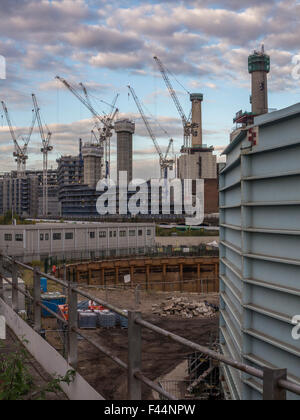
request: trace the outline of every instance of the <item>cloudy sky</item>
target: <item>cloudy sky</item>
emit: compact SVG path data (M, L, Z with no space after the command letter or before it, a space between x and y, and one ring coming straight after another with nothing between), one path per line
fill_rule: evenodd
M168 136L174 137L177 153L182 143L182 129L176 110L153 59L157 54L174 75L172 80L187 115L190 107L187 91L204 93L203 115L204 143L215 146L218 151L227 144L234 114L240 109L249 110L250 79L247 70L247 57L252 50L258 48L263 43L272 60L269 107L278 109L299 102L300 81L292 77L293 58L300 53L300 6L298 0L187 0L183 1L125 0L1 0L0 53L7 60L7 80L0 80L1 92L0 99L6 102L18 136L26 134L32 113L31 93L36 93L42 112L43 118L53 133L54 152L51 157L51 163L55 168L55 160L62 154L76 154L79 136L89 141L92 124L89 113L80 102L55 81L55 76L59 75L74 83L84 82L89 88L94 106L100 112L109 112L109 107L98 100L111 103L115 94L120 93L118 104L121 116L131 116L137 122L137 133L134 140L135 160L135 177L143 177L158 174L158 160L126 86L131 84L145 105L148 113L153 116L153 127L163 150L168 143ZM5 119L2 115L0 134L1 172L15 167L12 155L12 144ZM42 158L38 151L40 147L38 133L32 137L28 167L33 168L41 167ZM112 149L115 154L115 138Z

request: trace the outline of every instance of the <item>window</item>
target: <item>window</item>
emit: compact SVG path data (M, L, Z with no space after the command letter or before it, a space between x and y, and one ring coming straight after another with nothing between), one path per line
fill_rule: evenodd
M136 231L134 230L130 230L129 233L130 238L131 237L135 237L136 235Z
M71 232L65 234L65 239L68 240L73 240L73 233Z
M49 239L49 235L47 232L45 235L45 241L48 241Z
M139 237L143 236L143 230L139 230L138 232L138 236L141 236Z
M53 240L61 240L61 233L54 233L53 236Z
M147 236L151 236L152 234L152 232L149 228L147 231Z
M44 241L44 234L40 234L40 241Z
M127 235L126 236L126 231L120 231L120 237L126 237Z
M23 242L23 234L16 234L15 237L15 241L18 242Z
M106 236L106 231L100 231L99 234L99 238L106 238L107 234Z
M90 239L95 239L95 232L90 232Z
M115 239L117 236L117 232L115 231L110 231L110 238L114 237Z
M12 241L12 234L6 234L4 235L5 241Z

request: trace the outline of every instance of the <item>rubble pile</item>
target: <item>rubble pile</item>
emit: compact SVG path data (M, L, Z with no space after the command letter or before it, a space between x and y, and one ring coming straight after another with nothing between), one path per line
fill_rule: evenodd
M204 318L208 318L214 316L218 309L215 305L212 305L207 302L200 302L190 301L186 298L178 298L174 297L168 299L164 302L160 304L156 304L152 306L153 313L162 317L172 316L170 315L178 316L184 318L193 318L197 317Z

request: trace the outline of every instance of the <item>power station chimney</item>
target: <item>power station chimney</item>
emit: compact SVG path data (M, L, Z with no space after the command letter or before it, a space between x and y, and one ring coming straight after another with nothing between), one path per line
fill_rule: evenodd
M120 120L115 123L114 128L117 135L117 177L119 177L119 171L126 171L128 178L128 182L131 182L133 178L133 135L135 131L135 124L128 119L123 119L125 120Z
M202 124L202 110L203 94L199 93L195 93L190 95L190 99L192 103L192 147L198 146L202 146L203 141Z
M90 143L85 143L82 148L82 153L84 164L84 184L85 184L92 188L96 188L97 184L102 177L103 157L104 152L103 147L98 144Z
M249 72L252 76L252 94L251 98L252 108L252 112L255 116L264 114L268 112L268 82L267 75L270 71L270 57L265 52L263 45L261 51L255 51L248 59L248 68Z

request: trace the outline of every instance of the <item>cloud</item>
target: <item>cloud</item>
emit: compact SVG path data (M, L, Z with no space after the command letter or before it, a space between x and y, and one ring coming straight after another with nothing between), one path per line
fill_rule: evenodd
M66 89L64 85L56 79L54 79L42 83L39 85L39 89L43 91L48 91L60 89L60 90L64 90ZM112 89L112 85L108 84L101 84L101 83L85 81L84 85L87 89L92 91L95 92L101 92L106 91ZM81 90L80 86L76 82L76 88L80 89Z
M135 33L123 33L117 30L99 26L92 26L88 27L82 26L81 28L77 28L76 32L70 32L65 34L65 38L71 45L82 48L96 49L97 50L112 52L119 52L132 51L143 47L143 42L137 38Z
M100 53L90 58L89 62L92 66L101 67L106 67L110 69L130 68L141 69L143 68L144 64L140 61L140 57L139 57L133 53L118 53L120 54L108 52L106 53Z
M207 87L211 89L217 89L217 85L215 83L209 82L205 82L197 80L191 80L189 84L189 86L193 89L202 89L203 87Z
M269 84L271 92L294 92L299 83L292 78L292 57L299 52L300 26L300 7L297 0L194 0L177 1L137 0L133 2L126 0L1 0L0 53L7 58L8 79L4 82L0 81L1 97L17 110L32 108L30 94L38 88L45 104L53 101L53 92L58 86L54 79L55 74L61 74L73 83L83 81L92 92L108 92L123 83L124 75L139 77L138 83L147 85L151 77L161 77L152 56L158 55L169 70L190 89L197 90L208 89L207 95L215 96L224 88L249 90L250 81L247 66L249 52L264 42L272 63ZM54 127L58 150L63 152L63 145L75 152L78 136L89 137L90 123L85 121L64 126ZM167 92L160 85L153 94L145 93L145 102L151 103L157 95L166 99L162 101L164 106L168 103L175 118L161 116L160 121L169 134L182 142L182 127ZM149 138L142 121L137 114L133 114L137 123L137 137ZM205 135L213 142L226 134L218 127L214 130L205 130ZM154 122L154 127L163 146L167 141L168 137ZM123 112L130 111L131 106L122 101Z

